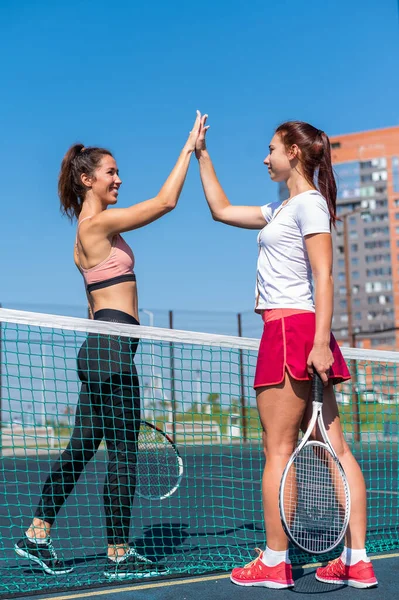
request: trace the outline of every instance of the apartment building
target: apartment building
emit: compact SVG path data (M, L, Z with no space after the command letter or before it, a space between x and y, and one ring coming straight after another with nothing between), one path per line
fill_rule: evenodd
M399 324L399 126L382 129L331 137L333 163L338 186L337 209L338 217L347 214L348 256L345 263L343 221L338 222L334 234L334 275L335 285L333 330L337 338L342 342L348 341L348 320L345 264L349 266L353 327L357 344L375 348L399 348L399 333L395 329Z
M346 263L349 267L353 328L356 338L356 345L365 347L399 349L399 332L394 329L399 326L399 126L331 137L332 155L338 188L337 207L337 216L347 215L348 255L345 261L343 220L339 221L333 234L334 248L334 279L335 283L333 331L340 343L349 343L346 279ZM282 201L289 194L284 183L279 190L279 196Z

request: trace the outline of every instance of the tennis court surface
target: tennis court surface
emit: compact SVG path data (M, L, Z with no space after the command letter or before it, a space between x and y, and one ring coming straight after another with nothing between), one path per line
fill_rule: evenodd
M260 487L262 469L261 432L254 404L252 385L258 340L104 323L1 309L1 383L2 447L0 479L0 598L34 595L81 597L89 593L106 598L121 598L135 590L134 597L159 598L237 597L244 592L249 599L277 593L281 599L290 592L248 588L244 591L230 583L224 573L255 558L252 548L265 546ZM173 435L183 461L184 473L178 490L163 500L150 500L136 495L132 513L130 541L139 553L166 566L170 574L151 581L143 578L117 584L105 581L106 542L102 491L108 457L103 444L87 465L74 490L59 513L51 533L56 551L75 570L66 576L49 576L16 555L12 547L29 525L51 465L69 441L79 389L75 358L88 333L104 336L139 336L141 340L135 361L140 379L143 418ZM363 470L368 491L369 534L367 543L368 551L382 557L374 562L378 578L387 582L372 593L381 598L394 584L394 570L398 571L399 527L398 457L399 421L397 386L398 353L346 349L345 353L355 380L339 389L340 410L347 437ZM298 582L295 591L306 594L350 591L315 582L310 564L324 560L325 556L312 557L299 552L293 554ZM361 591L350 589L351 597Z
M31 596L23 597L27 600L38 600L38 598L45 600L75 600L89 598L98 598L102 600L125 600L132 597L142 600L195 600L199 599L204 600L239 600L243 598L250 600L256 600L267 597L272 599L288 600L293 598L293 594L300 594L302 598L320 598L333 591L333 598L338 600L346 598L361 598L365 593L370 597L380 600L388 600L397 596L397 579L399 552L385 555L375 555L373 559L374 569L379 582L379 586L368 591L360 590L343 586L332 586L318 582L313 575L317 564L299 566L294 569L295 588L288 590L277 590L248 587L244 589L230 583L228 574L201 576L189 578L175 579L159 582L139 583L114 587L72 591L66 594Z

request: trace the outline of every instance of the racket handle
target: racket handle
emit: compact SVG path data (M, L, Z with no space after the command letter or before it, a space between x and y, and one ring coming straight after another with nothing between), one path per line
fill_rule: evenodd
M312 387L312 401L322 403L323 401L324 391L324 387L323 382L320 376L317 371L314 370L314 373Z

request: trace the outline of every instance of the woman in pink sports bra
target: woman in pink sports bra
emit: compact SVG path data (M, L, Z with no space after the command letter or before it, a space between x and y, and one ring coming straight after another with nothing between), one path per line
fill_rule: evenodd
M140 575L158 575L165 572L163 566L141 555L128 543L131 512L135 492L137 441L140 424L140 393L138 375L133 361L139 340L135 338L89 334L78 354L78 370L81 386L76 412L74 431L67 447L53 466L43 488L41 497L32 522L26 533L14 546L17 554L34 562L50 575L61 575L71 572L74 568L58 559L50 538L50 530L60 509L73 489L85 466L94 455L103 439L106 443L108 460L104 489L104 506L108 547L104 575L110 581L121 580ZM83 276L92 319L138 325L138 303L133 253L120 234L149 224L175 208L182 189L199 132L200 117L198 113L192 130L172 171L156 197L125 208L107 210L117 203L121 181L115 159L109 150L75 144L69 149L62 162L59 180L59 194L63 213L78 223L74 255L75 263Z
M340 558L317 570L317 579L329 583L347 583L356 587L371 587L378 584L365 549L366 525L366 490L363 475L344 438L333 388L336 383L350 378L348 368L331 331L333 308L332 251L331 228L335 224L337 190L332 167L329 138L324 132L305 122L287 122L278 127L270 143L269 153L264 162L273 181L286 183L289 194L288 199L261 206L232 206L219 183L205 143L207 114L201 120L201 128L196 150L204 192L214 219L236 227L258 230L258 260L255 295L256 299L255 310L262 315L264 325L254 382L260 419L264 430L263 441L266 462L262 484L262 489L267 545L257 558L243 568L233 569L231 581L237 585L285 588L294 586L288 551L288 541L280 521L278 494L282 473L296 445L300 428L306 430L312 411L309 395L314 368L326 384L323 414L329 437L348 477L352 504L352 509L343 552Z

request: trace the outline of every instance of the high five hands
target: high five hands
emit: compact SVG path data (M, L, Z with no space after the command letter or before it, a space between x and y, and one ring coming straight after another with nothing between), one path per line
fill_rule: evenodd
M206 123L208 116L206 113L203 117L197 109L197 115L192 129L189 134L186 144L187 149L192 152L196 151L195 152L197 159L199 159L202 152L206 150L206 144L205 139L206 133L209 128Z

